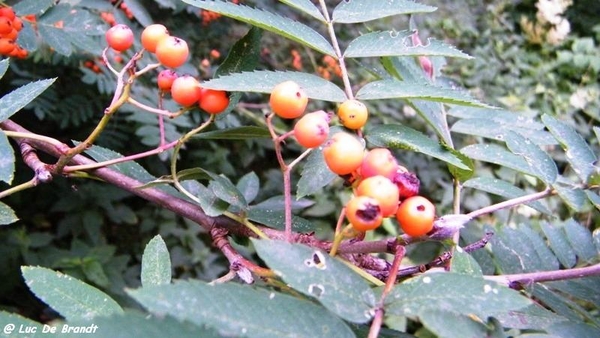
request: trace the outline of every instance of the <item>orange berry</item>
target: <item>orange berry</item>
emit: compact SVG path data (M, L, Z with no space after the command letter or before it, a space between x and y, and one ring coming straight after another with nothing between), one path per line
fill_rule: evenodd
M340 121L344 127L351 129L359 129L363 127L366 123L368 118L368 112L367 108L363 103L359 101L354 99L350 99L345 101L339 106L337 114Z
M171 91L171 95L174 101L183 106L190 106L194 104L199 100L201 93L201 88L199 82L193 76L189 75L183 75L174 80L172 84Z
M348 201L345 212L347 218L355 230L364 232L365 231L377 229L382 224L383 218L379 204L379 203L376 199L366 196L355 196Z
M361 165L361 175L365 178L377 175L382 175L392 180L395 176L399 167L396 159L388 148L374 148L368 151Z
M414 237L423 236L433 229L433 225L435 217L435 207L427 198L420 196L412 196L403 201L399 206L396 213L396 217L403 231L407 234Z
M331 171L339 175L346 175L352 173L361 165L364 155L364 148L362 143L353 135L344 132L340 132L333 135L325 144L323 149L323 153L326 164Z
M172 36L167 36L159 41L156 47L155 54L157 58L160 63L167 67L174 68L180 67L182 65L187 61L189 54L189 49L187 44L185 40Z
M320 146L327 138L329 133L329 117L325 111L318 111L316 112L308 113L301 117L294 125L294 135L299 144L307 148L312 148Z
M386 177L379 175L363 179L356 188L356 196L368 196L376 199L379 203L383 217L388 217L396 213L399 201L399 189L391 180Z
M143 47L151 53L155 53L158 42L161 40L168 36L169 36L169 32L165 26L161 24L153 24L148 26L142 31L141 38L141 42Z
M10 33L13 29L12 20L7 18L8 17L0 17L0 34L5 34Z
M9 55L17 46L14 40L12 40L5 38L0 38L0 54L5 55Z
M0 17L5 17L12 21L16 16L14 10L10 7L1 7L0 10Z
M230 100L228 95L226 91L208 89L204 88L201 90L199 102L200 101L199 107L203 110L210 114L218 114L226 110L229 105Z
M302 88L294 81L286 81L281 83L280 83L274 87L270 95L270 106L274 113L280 117L288 119L296 118L302 115L306 108L308 101L308 97Z
M158 88L163 91L170 91L172 87L173 83L178 77L177 73L174 71L170 69L165 69L167 70L163 70L158 74L157 81Z
M105 35L106 40L108 45L113 49L117 51L125 51L133 45L134 39L134 35L131 29L126 25L122 24L118 24L108 29Z

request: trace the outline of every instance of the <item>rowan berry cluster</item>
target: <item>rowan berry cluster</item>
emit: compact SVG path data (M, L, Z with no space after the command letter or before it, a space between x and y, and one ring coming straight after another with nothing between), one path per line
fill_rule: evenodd
M24 59L28 56L28 52L16 43L19 33L23 27L23 22L15 13L11 7L0 7L0 55Z
M416 175L398 163L391 151L386 148L365 149L364 142L354 131L360 130L367 122L369 114L366 105L355 99L349 99L339 105L337 115L340 124L348 130L329 135L331 116L322 110L304 114L308 101L308 96L298 84L292 81L285 81L274 87L271 93L269 101L272 111L281 118L290 119L298 118L294 125L293 134L299 144L307 148L321 147L326 165L333 172L349 179L353 188L353 196L345 205L345 215L356 231L362 232L378 228L386 217L395 217L403 231L410 236L422 236L432 230L435 217L435 207L428 199L418 195L420 182Z
M230 100L227 92L223 91L202 88L200 83L195 77L186 74L179 76L173 69L181 66L188 60L189 50L186 40L170 35L166 27L160 24L153 24L146 27L142 32L140 38L144 50L154 55L160 64L169 68L159 72L157 79L158 88L163 93L170 93L173 100L184 107L188 107L197 104L201 109L210 114L219 114L227 108ZM133 45L135 38L131 28L123 24L117 24L108 29L105 35L108 46L117 52L123 52L127 50Z

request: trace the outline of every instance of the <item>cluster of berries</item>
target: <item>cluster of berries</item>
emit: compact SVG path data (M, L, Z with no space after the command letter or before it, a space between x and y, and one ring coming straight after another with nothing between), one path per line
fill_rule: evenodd
M23 27L23 22L15 13L11 7L0 7L0 55L24 59L28 56L28 52L16 43L19 33Z
M160 72L157 79L158 86L161 91L170 93L173 100L179 104L186 107L198 104L201 109L211 114L217 114L223 112L229 104L229 97L227 92L202 88L198 80L189 74L180 76L171 68L178 68L186 62L189 56L189 50L186 40L170 35L166 27L160 24L153 24L146 27L141 33L141 42L144 49L155 56L161 65L170 68ZM134 40L134 33L127 25L117 24L109 29L106 33L106 41L111 48L118 52L122 52L132 47Z
M288 119L299 118L294 125L293 134L299 144L307 148L321 147L326 165L333 173L351 178L354 194L346 205L345 215L355 230L362 232L378 228L386 217L395 216L403 231L410 236L422 236L432 230L435 217L435 207L427 198L418 195L420 182L415 175L399 164L388 148L374 148L366 151L363 143L355 134L343 131L329 136L330 115L323 111L318 111L304 114L308 101L308 96L298 84L292 81L286 81L275 86L270 95L270 106L273 112L280 117ZM361 129L368 120L368 109L362 102L349 98L338 107L337 114L338 119L343 126L351 130Z

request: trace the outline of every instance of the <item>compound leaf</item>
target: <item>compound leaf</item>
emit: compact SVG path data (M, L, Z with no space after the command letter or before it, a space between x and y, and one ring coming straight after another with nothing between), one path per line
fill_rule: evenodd
M354 0L350 1L341 1L332 14L332 21L339 23L356 23L365 22L400 14L424 13L436 11L436 7L421 4L408 0L388 0L384 1L362 0Z
M123 313L122 309L111 297L99 290L81 281L63 273L40 267L23 266L21 270L27 285L36 296L50 306L68 320L90 319L99 316L106 316Z
M183 0L184 2L196 7L223 15L252 25L277 34L307 46L328 55L335 56L335 51L329 42L320 34L311 28L301 23L277 14L243 5L238 5L231 2L227 2L218 0L213 1L195 0Z

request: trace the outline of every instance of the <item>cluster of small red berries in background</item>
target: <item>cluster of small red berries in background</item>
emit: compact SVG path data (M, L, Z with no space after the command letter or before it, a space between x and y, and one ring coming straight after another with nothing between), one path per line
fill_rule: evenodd
M201 109L210 114L218 114L226 110L230 102L228 92L202 88L200 82L194 77L190 75L178 75L173 69L181 66L188 60L189 50L186 40L170 35L166 27L160 24L153 24L148 26L142 31L140 39L144 50L154 55L160 64L169 68L161 71L158 75L157 80L158 88L164 93L170 93L173 100L182 106L187 107L197 104ZM118 52L123 52L132 47L135 38L133 32L127 25L117 24L108 29L105 35L108 46Z
M286 81L275 86L271 93L269 102L272 110L277 116L287 119L298 119L294 125L293 134L299 144L307 148L321 147L325 162L329 169L336 174L349 178L352 184L354 194L345 207L346 217L356 231L362 232L378 228L382 223L384 218L395 216L403 231L410 236L423 236L432 230L435 217L435 207L427 198L418 195L420 183L416 175L399 164L388 148L374 148L366 151L363 143L356 134L342 131L329 136L330 115L322 110L304 114L308 101L308 96L298 84L292 81ZM339 122L348 130L359 130L368 122L368 109L361 101L350 99L338 105L337 114Z
M19 33L23 27L23 22L15 13L11 7L0 7L0 55L24 59L28 56L28 52L16 43Z

